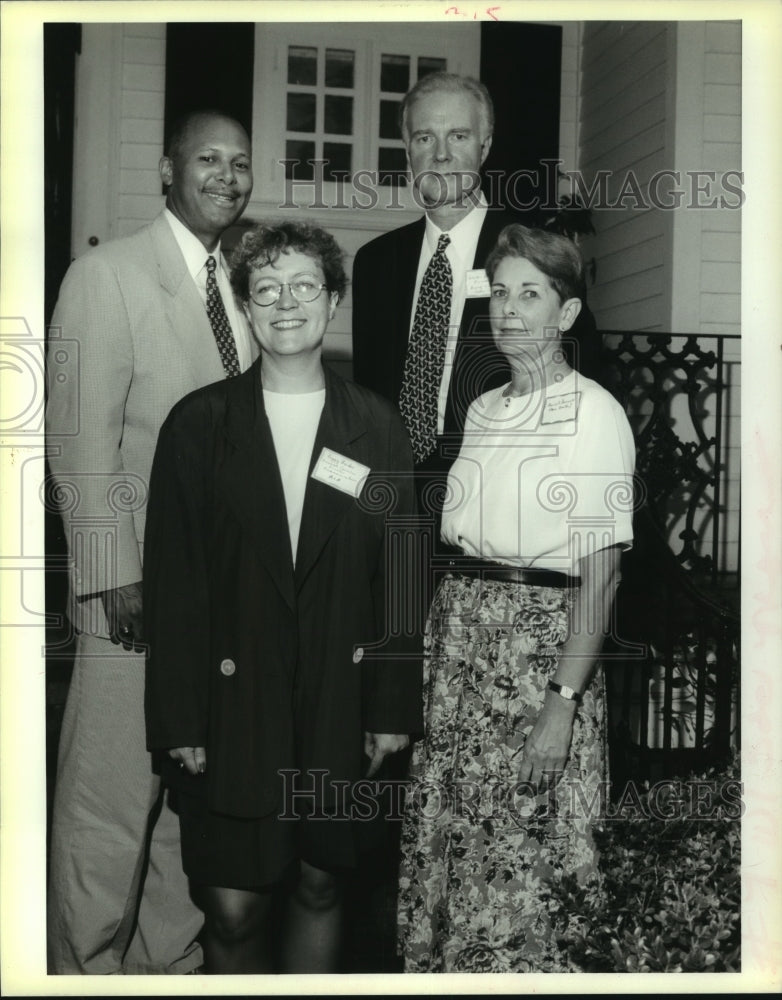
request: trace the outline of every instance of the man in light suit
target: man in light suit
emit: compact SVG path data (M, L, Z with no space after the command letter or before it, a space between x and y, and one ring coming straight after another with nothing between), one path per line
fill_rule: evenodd
M47 428L50 465L61 504L72 571L69 615L77 631L76 657L62 728L53 814L48 926L51 973L187 973L199 967L203 958L196 938L204 918L191 901L181 865L177 817L163 798L146 749L143 704L145 663L142 598L142 547L147 487L158 431L172 406L188 392L246 369L257 354L245 319L232 294L219 239L244 211L252 190L251 150L247 134L239 123L214 111L186 115L175 127L159 172L168 190L164 212L138 232L89 252L72 264L64 280L53 318L48 364Z
M480 170L490 150L494 124L493 104L485 86L476 80L447 73L434 73L423 78L406 94L400 109L401 130L418 203L424 206L426 215L413 223L381 235L358 250L353 268L353 373L355 380L401 406L404 417L403 384L421 285L443 232L451 238L446 251L453 277L444 366L437 397L437 440L427 457L417 456L417 485L423 513L434 514L434 543L439 544L438 484L442 488L448 469L459 452L466 410L479 394L510 379L507 361L494 347L488 321L488 285L482 268L502 229L512 222L530 225L532 221L489 206L480 189ZM577 367L584 373L585 354L597 352L593 317L584 309L585 317L572 332L578 343Z

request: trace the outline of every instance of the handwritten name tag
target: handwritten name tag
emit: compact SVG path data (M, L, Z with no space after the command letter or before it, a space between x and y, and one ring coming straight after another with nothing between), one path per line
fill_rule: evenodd
M467 272L466 277L466 298L483 297L488 297L490 294L490 284L485 269L472 269Z
M547 397L541 419L541 425L574 420L576 416L581 394L579 391L571 393Z
M370 472L370 468L324 446L312 472L312 478L355 497L359 496L364 483Z

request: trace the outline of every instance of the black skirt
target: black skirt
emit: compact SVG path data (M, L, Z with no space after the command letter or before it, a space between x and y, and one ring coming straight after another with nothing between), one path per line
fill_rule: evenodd
M373 821L362 820L348 804L327 814L309 815L306 795L279 806L279 810L263 817L243 818L218 813L208 808L205 776L192 776L167 756L161 763L161 777L169 789L171 804L179 814L183 870L195 884L242 889L259 889L280 881L293 862L302 860L320 869L337 873L357 867L361 851L373 847L378 821L383 825L383 811L378 804ZM364 802L363 812L372 811Z

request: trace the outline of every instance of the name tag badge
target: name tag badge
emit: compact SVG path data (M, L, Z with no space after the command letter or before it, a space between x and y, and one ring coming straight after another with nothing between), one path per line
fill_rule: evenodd
M490 293L490 284L485 269L470 269L466 275L466 298L478 298L489 297Z
M312 478L357 498L360 494L366 479L370 472L370 468L324 446L312 472Z
M544 409L541 419L541 424L549 424L574 420L576 416L581 394L579 391L571 393L548 397L545 402Z

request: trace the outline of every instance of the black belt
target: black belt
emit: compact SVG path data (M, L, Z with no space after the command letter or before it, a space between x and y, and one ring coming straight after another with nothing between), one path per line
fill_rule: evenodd
M547 587L572 588L580 586L582 580L577 576L571 576L562 572L545 569L515 567L485 560L463 557L449 560L448 569L454 574L480 579Z

